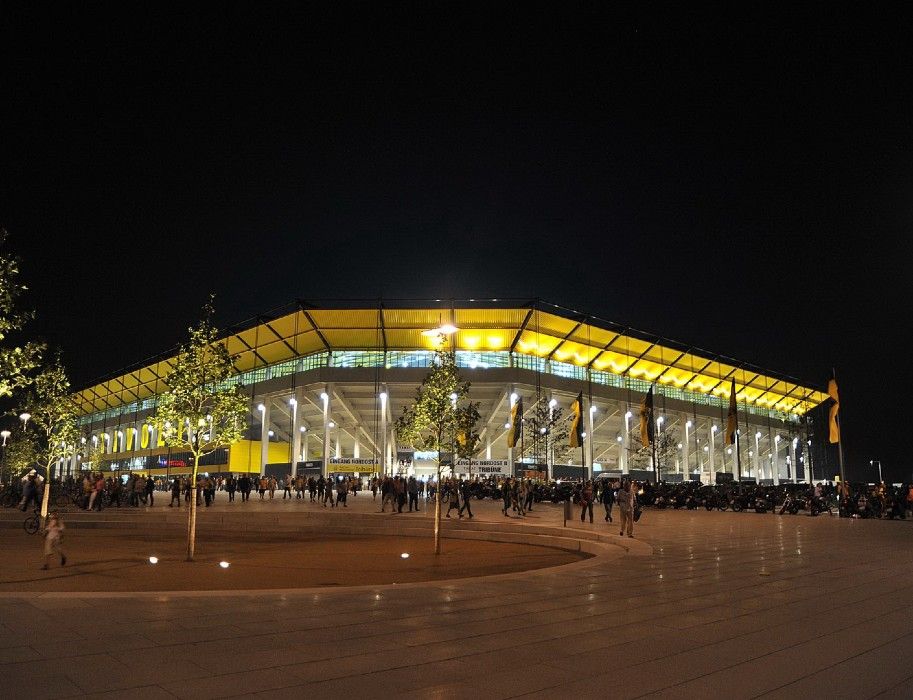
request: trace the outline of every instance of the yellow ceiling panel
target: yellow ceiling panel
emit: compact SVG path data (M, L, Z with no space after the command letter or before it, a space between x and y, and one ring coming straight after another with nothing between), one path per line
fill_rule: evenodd
M423 336L420 328L387 328L386 333L387 343L388 349L397 350L431 350L436 348L439 338L434 336Z
M325 351L326 347L315 330L311 330L297 334L290 342L294 347L299 356L302 356L317 352Z
M236 333L235 336L242 342L242 346L256 347L258 343L263 341L268 336L272 337L272 334L267 331L266 334L262 333L258 325L257 327Z
M322 331L326 329L369 329L379 327L380 319L378 309L353 309L331 310L314 309L306 311L318 328Z
M628 373L632 377L646 381L654 381L663 371L666 366L644 359L640 359L632 366Z
M568 335L580 322L550 313L535 311L527 324L526 329L562 338Z
M486 327L477 329L461 330L454 334L456 347L461 350L484 351L508 351L517 330L510 328L506 329Z
M601 349L613 341L618 337L619 333L603 329L590 324L584 324L573 333L569 338L583 344L591 345Z
M513 329L516 334L529 311L524 309L456 309L454 325L461 329L481 329L490 328Z
M252 350L246 350L235 355L234 365L239 372L245 372L263 364L257 357Z
M617 374L623 373L630 365L634 358L613 349L602 351L593 364L593 367L600 370L611 372Z
M561 341L561 338L552 336L542 333L537 333L528 326L526 330L522 333L516 347L516 352L544 357L549 355L558 345Z
M283 361L291 358L296 355L289 346L282 340L277 340L270 343L261 343L257 351L266 363L270 364Z
M560 344L554 352L553 358L559 361L585 367L601 352L600 348L569 340Z
M298 333L311 329L312 325L300 311L269 321L267 325L273 329L280 337L288 339ZM261 328L261 340L264 336L268 338L274 337L268 327L265 331Z
M436 328L445 323L454 323L450 317L451 313L449 309L383 309L384 324L387 329L396 328L411 328L420 330Z

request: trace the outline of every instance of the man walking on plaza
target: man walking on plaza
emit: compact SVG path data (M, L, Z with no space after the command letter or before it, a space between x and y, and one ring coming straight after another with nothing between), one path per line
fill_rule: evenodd
M176 500L178 508L181 504L180 494L181 496L181 481L180 477L175 476L173 480L171 486L171 502L169 503L169 507L173 507Z
M605 516L604 520L607 522L613 522L612 515L612 510L615 500L615 495L613 485L607 480L602 480L602 485L600 493L600 500L604 507L605 511Z
M621 516L621 523L620 536L627 534L628 537L633 537L633 523L636 494L636 490L632 482L625 480L621 486L617 493L616 498Z
M414 476L410 476L407 485L408 496L409 512L413 512L413 506L416 513L419 509L418 504L418 483ZM372 488L376 492L376 483Z
M584 522L588 511L589 517L589 522L593 524L593 500L594 502L593 486L591 481L587 480L583 485L580 495L581 512L580 521Z

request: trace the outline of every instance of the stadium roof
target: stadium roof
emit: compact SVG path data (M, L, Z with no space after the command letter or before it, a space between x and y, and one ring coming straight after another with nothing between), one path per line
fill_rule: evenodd
M539 300L463 300L338 300L311 302L301 300L227 330L223 336L239 373L315 353L358 350L404 351L434 350L441 341L435 330L450 325L456 329L449 336L457 351L506 352L537 357L728 399L733 379L739 402L801 415L828 398L825 392L787 376L727 357ZM173 366L176 349L126 369L74 394L84 414L147 399L166 390L164 380Z

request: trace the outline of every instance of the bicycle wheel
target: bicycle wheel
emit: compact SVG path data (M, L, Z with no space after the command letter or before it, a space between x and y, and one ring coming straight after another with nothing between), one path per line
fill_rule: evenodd
M23 526L25 530L28 534L33 534L37 533L40 528L40 519L38 514L27 517L24 522Z
M0 505L6 508L12 507L15 501L14 496L10 493L6 492L8 493L4 493L0 499Z

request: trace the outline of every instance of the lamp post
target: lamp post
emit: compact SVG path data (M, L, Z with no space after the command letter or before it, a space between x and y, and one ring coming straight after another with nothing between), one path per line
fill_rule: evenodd
M879 483L883 482L881 463L880 460L870 460L870 466L874 466L874 464L878 464Z
M2 448L3 450L2 457L0 457L0 484L4 484L3 478L5 470L5 460L7 440L11 435L11 431L3 429L5 430L0 431L0 437L2 437Z

